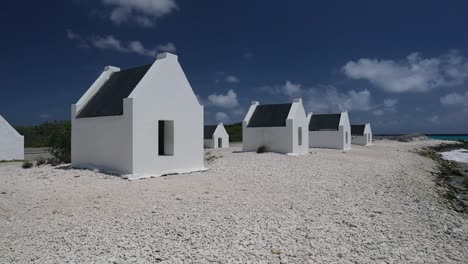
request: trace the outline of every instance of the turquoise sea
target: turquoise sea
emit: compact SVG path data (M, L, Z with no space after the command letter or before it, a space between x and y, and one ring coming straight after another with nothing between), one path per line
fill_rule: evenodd
M434 139L447 140L463 140L468 141L468 135L464 134L466 135L426 135L429 137Z

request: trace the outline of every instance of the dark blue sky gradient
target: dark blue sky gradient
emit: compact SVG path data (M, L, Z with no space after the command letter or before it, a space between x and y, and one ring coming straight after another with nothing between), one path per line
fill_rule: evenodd
M178 7L176 11L158 19L155 27L142 27L135 23L114 24L108 18L109 7L98 1L6 1L0 12L0 30L2 37L0 44L0 113L13 125L35 124L48 120L69 119L70 105L78 100L107 64L124 68L151 63L153 57L93 47L79 47L79 41L67 39L67 29L86 38L111 35L123 41L138 40L147 48L171 42L176 45L179 59L194 90L205 103L210 94L225 94L232 88L237 95L240 107L227 109L206 103L206 119L208 123L216 123L216 113L222 112L228 115L227 123L243 119L241 112L247 110L251 100L266 102L285 102L291 100L286 96L273 93L260 88L282 85L288 80L305 88L332 86L340 93L346 94L351 90L369 90L371 98L371 109L350 111L351 122L372 121L376 133L468 133L468 112L463 113L465 105L442 106L440 97L450 93L463 94L468 91L467 82L447 87L438 87L426 92L391 93L366 80L353 80L345 75L341 68L347 63L363 58L400 61L413 52L419 52L423 58L437 58L454 49L467 61L468 51L468 1L462 1L265 1L176 0ZM382 115L374 115L386 98L398 99L396 106ZM236 76L241 82L232 84L222 81L226 75Z

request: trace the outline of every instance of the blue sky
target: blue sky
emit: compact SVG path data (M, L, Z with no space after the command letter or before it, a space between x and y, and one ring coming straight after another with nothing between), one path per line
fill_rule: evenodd
M123 68L151 63L158 52L168 51L176 53L195 92L205 106L207 124L222 121L229 123L241 121L252 100L268 103L288 102L297 97L303 98L306 110L321 113L349 110L351 123L371 122L375 133L468 133L468 1L312 1L246 0L230 1L208 0L203 1L183 0L115 0L31 1L27 2L7 0L0 12L0 26L2 37L0 44L0 113L13 125L29 125L51 120L70 119L70 105L78 100L107 64Z

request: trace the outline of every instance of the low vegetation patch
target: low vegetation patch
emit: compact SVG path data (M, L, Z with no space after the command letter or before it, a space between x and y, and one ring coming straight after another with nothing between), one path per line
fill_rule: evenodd
M23 170L24 169L28 169L32 167L33 167L34 164L32 162L28 161L24 161L22 165Z
M226 130L229 135L229 141L232 142L241 142L242 140L242 124L240 121L239 123L235 123L230 125L224 125L224 126Z
M71 123L68 122L54 131L49 140L50 152L54 157L56 161L53 162L58 162L58 164L63 163L71 163Z
M57 166L64 163L64 162L57 158L51 158L47 159L46 163L52 166Z
M257 148L256 153L261 154L261 153L265 153L267 151L265 146L261 146Z
M210 153L212 152L207 151L206 153L205 151L205 160L209 163L211 163L217 159L222 158L222 156L217 156L217 155Z
M437 174L436 183L444 189L443 196L448 200L450 205L457 211L468 213L468 201L466 200L468 197L468 175L466 175L461 171L458 163L453 161L445 160L439 152L443 152L468 147L468 142L462 142L459 144L441 144L436 146L423 148L417 152L418 154L432 159L437 163L439 172Z
M41 157L40 157L36 159L36 166L40 166L44 164L46 164L47 160L45 158Z

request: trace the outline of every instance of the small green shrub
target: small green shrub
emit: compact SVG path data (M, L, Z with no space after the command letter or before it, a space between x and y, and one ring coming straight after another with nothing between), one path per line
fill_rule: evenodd
M208 152L205 153L205 160L209 163L213 162L213 161L222 157L223 156L217 156L208 151Z
M266 147L264 146L260 146L259 148L258 146L256 153L261 154L261 153L265 153L266 151Z
M22 165L23 170L24 169L28 169L32 167L33 167L33 163L29 161L24 161Z
M40 157L36 159L36 166L40 166L46 163L46 159L42 157Z
M56 158L51 158L47 159L46 163L52 166L57 166L63 163L60 159Z
M71 123L67 122L61 127L55 130L51 136L49 142L50 149L50 153L57 159L59 163L71 163Z

